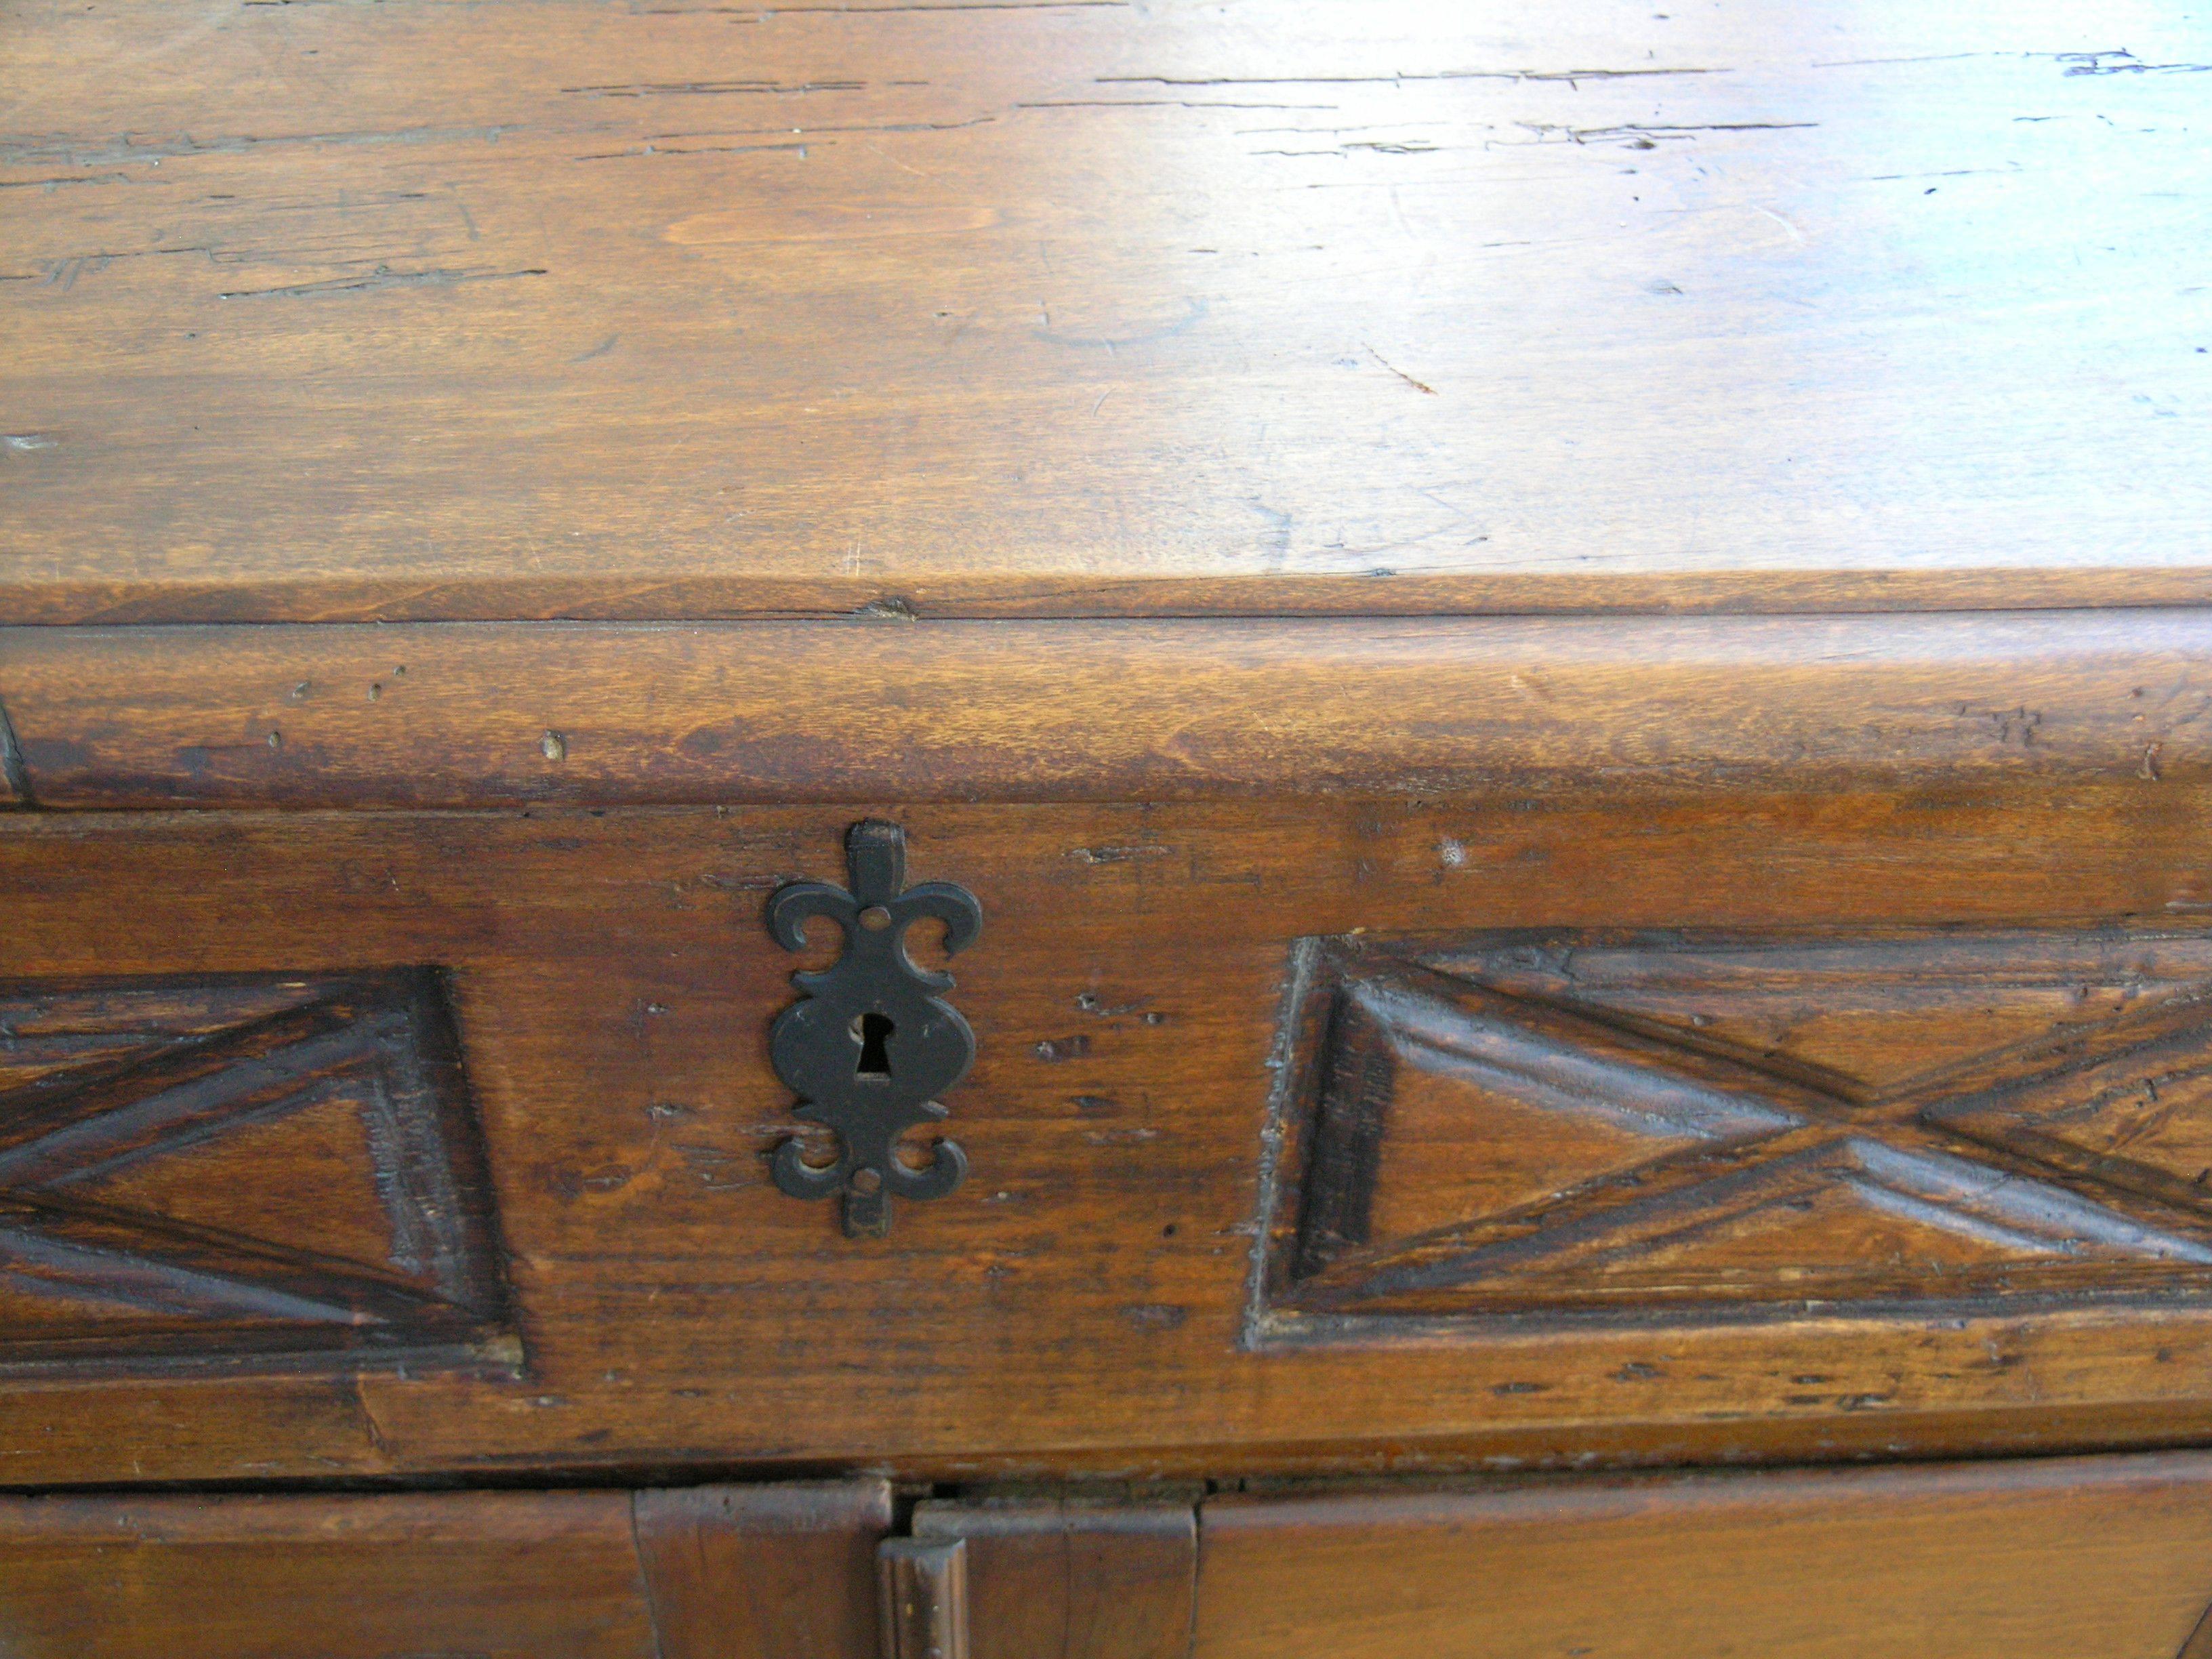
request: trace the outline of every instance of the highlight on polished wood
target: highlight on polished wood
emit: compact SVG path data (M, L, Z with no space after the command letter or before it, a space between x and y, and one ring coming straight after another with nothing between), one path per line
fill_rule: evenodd
M9 365L0 621L39 623L810 616L1405 614L1707 608L1792 611L2201 603L2212 595L2203 273L2202 21L2179 5L1738 0L1690 6L1406 0L769 3L276 4L168 0L118 8L10 4L0 358Z
M2173 609L1921 617L1183 620L1158 621L324 626L0 629L0 691L15 719L25 791L49 808L502 806L540 803L732 805L804 801L1310 799L1324 795L1562 795L2120 781L2148 798L2212 773L2212 741L2198 716L2212 680L2212 612Z

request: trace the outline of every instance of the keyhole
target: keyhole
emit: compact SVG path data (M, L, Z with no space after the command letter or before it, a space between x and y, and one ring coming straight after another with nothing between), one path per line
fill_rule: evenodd
M895 1030L895 1023L888 1017L879 1012L872 1012L862 1014L855 1024L862 1047L856 1072L860 1076L889 1079L890 1072L887 1048L888 1040Z

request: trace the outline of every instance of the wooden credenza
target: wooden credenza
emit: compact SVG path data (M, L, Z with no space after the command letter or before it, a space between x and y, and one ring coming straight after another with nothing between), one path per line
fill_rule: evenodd
M0 4L0 1650L45 1659L921 1659L2171 1658L2212 1648L2212 325L2201 118L2212 34L2178 8L1729 4L1680 15L1587 3L633 4Z

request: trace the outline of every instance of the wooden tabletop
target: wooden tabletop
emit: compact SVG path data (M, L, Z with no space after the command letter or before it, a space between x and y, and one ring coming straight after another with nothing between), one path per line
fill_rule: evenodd
M2130 0L1881 0L1824 8L1794 0L801 1L145 0L4 0L0 44L0 622L929 615L1422 614L1557 610L1970 608L2203 602L2212 587L2212 15Z

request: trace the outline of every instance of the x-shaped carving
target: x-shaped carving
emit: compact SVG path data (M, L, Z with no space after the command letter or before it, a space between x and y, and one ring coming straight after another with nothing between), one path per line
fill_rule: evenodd
M33 1079L0 1094L0 1291L47 1312L19 1331L0 1318L0 1364L302 1352L374 1346L412 1352L472 1340L501 1310L502 1293L453 1162L470 1128L432 1051L443 1041L428 974L404 970L331 982L320 999L198 1036L149 1044L152 1052ZM226 1135L327 1103L358 1112L374 1163L375 1194L392 1231L389 1260L370 1264L109 1203L100 1196L106 1178L221 1141ZM269 1206L290 1216L293 1235L312 1230L317 1193L268 1193ZM120 981L115 999L160 994ZM227 1178L218 1160L205 1178Z
M1902 1299L2063 1290L2069 1295L2203 1288L2212 1261L2212 1207L2197 1183L2116 1155L2096 1153L2047 1132L2053 1115L2205 1060L2212 1006L2183 995L2102 1025L1969 1060L1888 1093L1866 1091L1817 1068L1704 1046L1695 1037L1498 991L1387 957L1352 967L1338 988L1307 1164L1306 1196L1285 1300L1305 1309L1417 1313L1553 1304L1598 1308L1632 1301ZM1607 1119L1664 1146L1657 1155L1526 1203L1404 1239L1368 1244L1359 1182L1342 1171L1376 1166L1398 1067L1410 1065L1559 1113ZM1704 1277L1668 1264L1778 1207L1808 1212L1837 1200L1856 1217L1888 1218L1957 1243L1955 1259L1938 1263L1858 1259L1800 1261Z

